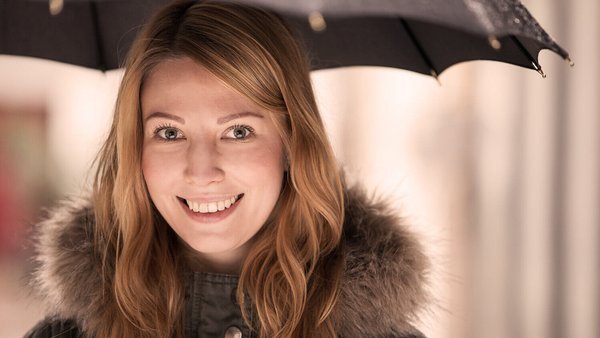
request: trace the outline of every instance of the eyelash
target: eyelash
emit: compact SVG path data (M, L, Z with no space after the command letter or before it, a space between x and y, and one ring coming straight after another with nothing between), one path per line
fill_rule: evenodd
M242 142L248 140L248 138L253 137L256 131L251 126L243 124L236 124L226 129L225 134L229 133L233 130L240 128L244 129L248 131L248 135L242 139L230 138L225 138L238 142ZM153 132L153 136L160 141L165 142L169 142L176 141L182 138L170 139L164 138L158 135L160 132L166 129L175 129L179 133L183 134L179 129L167 123L168 124L163 124L159 125L155 128Z
M159 141L166 142L170 142L175 141L180 139L181 138L173 139L169 139L158 136L160 132L166 129L174 129L178 131L176 132L183 134L179 129L175 127L170 124L166 123L167 124L163 124L159 125L154 129L153 134L154 138L158 139Z
M244 129L248 131L248 135L245 137L241 139L231 138L226 138L237 142L241 142L245 141L254 136L255 132L254 128L248 125L242 124L235 124L227 129L225 132L225 135L235 129L241 128Z

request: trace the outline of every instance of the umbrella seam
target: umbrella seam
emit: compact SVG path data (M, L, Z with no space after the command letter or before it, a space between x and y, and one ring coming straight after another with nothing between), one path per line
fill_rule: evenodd
M425 62L428 68L430 69L431 75L437 78L439 73L435 67L420 43L418 41L412 30L409 26L407 21L403 18L399 18L401 24L406 31L409 37L413 43L416 47L419 53Z

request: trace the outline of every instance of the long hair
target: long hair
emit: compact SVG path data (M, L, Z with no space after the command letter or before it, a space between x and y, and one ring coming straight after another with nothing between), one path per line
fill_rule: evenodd
M140 95L145 79L158 63L170 58L188 57L199 63L235 90L269 111L282 140L288 164L280 197L266 223L259 232L242 266L237 296L247 323L263 337L335 337L335 326L331 314L338 296L342 267L341 235L343 220L343 194L340 173L317 108L309 76L308 60L287 25L277 16L265 10L235 4L207 2L177 2L169 5L152 18L135 41L127 59L125 72L119 92L112 127L98 158L98 167L94 184L94 195L97 238L103 250L107 305L103 316L87 324L99 337L160 337L182 336L184 262L174 233L152 204L144 182L141 167L143 129L140 104ZM250 323L248 308L256 312L255 321Z

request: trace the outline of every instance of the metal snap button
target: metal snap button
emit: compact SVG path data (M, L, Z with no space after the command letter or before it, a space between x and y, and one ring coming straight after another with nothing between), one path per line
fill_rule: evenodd
M225 338L242 338L243 336L243 335L240 329L236 326L230 326L226 331L224 337Z

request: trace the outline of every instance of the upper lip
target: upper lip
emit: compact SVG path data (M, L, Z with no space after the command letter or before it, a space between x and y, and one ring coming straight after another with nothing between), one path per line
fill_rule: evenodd
M241 194L227 194L209 195L205 195L189 196L185 197L181 196L176 196L181 200L199 203L208 203L217 202L225 200L230 199L235 196L237 200L238 199L242 197L244 193L239 193Z

